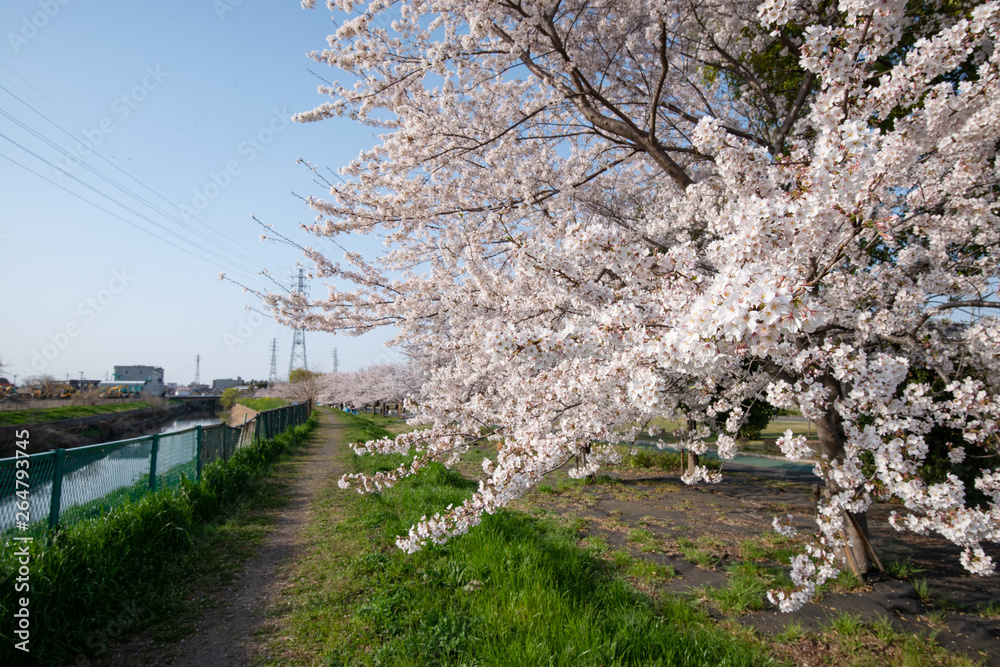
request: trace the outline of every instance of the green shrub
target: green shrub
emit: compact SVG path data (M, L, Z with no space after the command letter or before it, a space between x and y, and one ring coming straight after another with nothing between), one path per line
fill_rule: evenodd
M220 404L224 410L230 410L239 398L240 392L236 387L229 387L224 389L219 399Z

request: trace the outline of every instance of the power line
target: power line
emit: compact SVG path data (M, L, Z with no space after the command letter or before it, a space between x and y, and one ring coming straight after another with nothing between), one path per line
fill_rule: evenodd
M128 195L169 219L173 219L173 215L152 202L93 168L90 164L77 160L79 165L105 182ZM76 159L53 142L0 108L0 115L8 118L14 123L63 155L72 159ZM217 242L201 231L189 225L175 219L181 226L199 236L207 242L218 246ZM64 175L75 179L66 169L62 169L57 165L49 163L55 169Z
M165 233L190 244L201 251L214 257L225 265L230 265L230 260L209 249L203 247L189 239L180 235L175 231L159 223L145 214L103 192L72 174L66 174L66 176L89 190L156 227ZM124 221L128 224L161 240L184 252L191 254L202 259L206 259L188 249L178 245L158 236L147 229L116 214L116 217ZM0 132L0 138L4 139L46 164L54 166L46 159L20 143ZM57 183L33 170L28 169L23 165L0 153L3 157L65 191L75 194L63 185ZM254 271L244 266L240 269Z
M164 231L184 240L194 246L228 264L232 261L209 248L202 246L191 239L184 237L173 230L154 222L149 218L123 204L119 201L92 187L68 172L62 170L63 174L75 181L82 184L106 198L144 218ZM113 181L105 175L97 171L85 163L80 163L82 167L94 174L99 178L129 195L166 217L171 218L170 214L127 188ZM0 110L0 115L7 117L27 131L62 153L68 155L56 145L19 121L10 116L7 112ZM59 167L15 141L4 135L0 134L4 138L49 165L58 171ZM199 231L181 223L181 226L185 227L194 232L210 243L215 242ZM62 185L49 179L45 180L65 190ZM241 268L247 270L247 265Z
M177 204L144 182L139 180L132 174L104 156L95 144L91 149L92 153L125 176L152 193L171 206L181 210ZM80 139L44 113L8 88L0 84L0 89L4 90L12 97L75 142L83 143ZM261 261L267 263L270 259L236 239L229 238L211 227L207 228L222 237L222 247L228 249L235 243L248 253L255 256ZM68 118L82 127L81 123L45 94L8 67L3 66L23 82L27 87L33 90L50 103L52 107L61 111ZM173 194L177 197L183 199L182 195L129 157L130 168L144 172L152 180L156 181L168 191L173 190ZM63 154L67 153L50 141L11 117L16 122L24 127ZM127 158L129 158L107 138L103 138L101 143L110 147ZM84 167L92 170L90 166L70 154L70 157ZM202 213L196 213L197 217L212 218ZM187 227L198 234L198 229ZM218 241L209 240L213 242L218 243Z
M6 135L0 136L51 168L133 215L190 248L172 242L148 228L104 207L7 155L1 155L15 165L141 231L180 250L220 268L230 268L253 275L253 282L259 281L259 271L270 260L259 252L251 250L240 242L239 237L231 238L208 225L199 228L187 223L129 187L101 172L61 148L47 137L6 111L0 110L0 114L25 131L55 150L59 155L68 157L106 183L160 214L167 220L202 240L198 241L187 234L160 223L136 208L70 173L23 144ZM5 86L0 85L1 89L74 141L80 143L79 139L51 118ZM181 208L155 189L139 180L96 150L91 149L93 154L159 198L183 212ZM209 231L222 237L221 243L201 230ZM260 260L260 265L249 263ZM45 94L34 89L44 98ZM133 169L139 165L129 165Z
M211 262L212 261L176 244L169 240L159 236L147 229L145 229L124 217L107 209L99 204L87 199L80 194L66 188L59 184L52 181L45 176L22 164L8 156L0 153L0 157L5 159L19 167L49 182L81 200L139 230L144 232L165 243L182 251L193 255L205 261Z

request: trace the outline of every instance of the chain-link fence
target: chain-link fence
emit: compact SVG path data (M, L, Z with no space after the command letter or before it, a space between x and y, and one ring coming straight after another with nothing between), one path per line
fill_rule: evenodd
M41 534L45 529L94 516L112 507L160 488L178 486L182 476L200 482L202 468L217 460L227 461L237 449L258 440L270 439L292 426L302 425L311 413L309 403L298 403L259 413L252 419L237 427L220 424L207 427L199 426L173 433L152 435L108 443L0 459L0 534L16 528L20 534L27 532Z

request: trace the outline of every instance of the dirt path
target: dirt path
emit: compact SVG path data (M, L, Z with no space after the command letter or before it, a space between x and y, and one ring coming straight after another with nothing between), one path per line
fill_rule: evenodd
M310 438L310 444L285 465L292 467L292 482L287 491L287 504L271 513L274 520L266 540L244 564L233 582L222 590L213 592L198 605L204 608L199 617L190 620L194 632L171 644L154 641L148 631L112 648L112 654L97 664L109 666L175 667L190 666L232 667L250 665L259 645L256 636L266 624L268 612L287 583L288 568L303 547L303 530L311 519L311 503L320 491L344 472L346 450L342 445L344 427L336 423L331 412L320 410L320 424Z

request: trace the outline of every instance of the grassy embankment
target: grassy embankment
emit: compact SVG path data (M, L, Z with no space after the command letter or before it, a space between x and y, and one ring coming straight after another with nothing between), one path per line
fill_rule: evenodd
M102 652L113 639L126 632L171 616L185 606L184 598L192 584L205 578L219 578L235 571L251 546L262 540L268 525L260 520L259 512L281 500L267 473L279 458L303 443L317 422L313 417L305 425L291 429L273 439L237 450L228 462L216 462L205 468L201 484L185 481L180 488L166 489L123 503L93 518L62 527L31 545L30 576L31 652L27 655L13 649L12 623L0 627L0 664L66 664ZM14 586L18 568L14 545L7 540L0 555L0 617L11 620L17 596Z
M0 426L6 426L27 424L91 416L101 414L113 413L153 407L151 403L140 401L135 402L110 404L102 405L71 405L54 408L14 410L0 412Z
M573 526L504 510L486 518L482 526L445 544L406 556L393 542L421 517L462 502L475 487L475 483L438 464L382 493L364 496L330 487L321 496L309 537L314 546L300 562L287 598L291 611L278 635L269 641L280 665L459 665L762 665L771 661L746 631L721 628L692 603L670 596L654 598L637 592L628 580L635 575L651 581L671 579L672 570L630 559L610 563L577 546L578 532ZM394 420L341 414L352 442L381 437ZM392 469L407 460L404 456L352 457L355 469L367 472Z
M236 403L247 407L258 412L261 412L289 405L287 400L279 398L254 398L244 397L236 399Z

